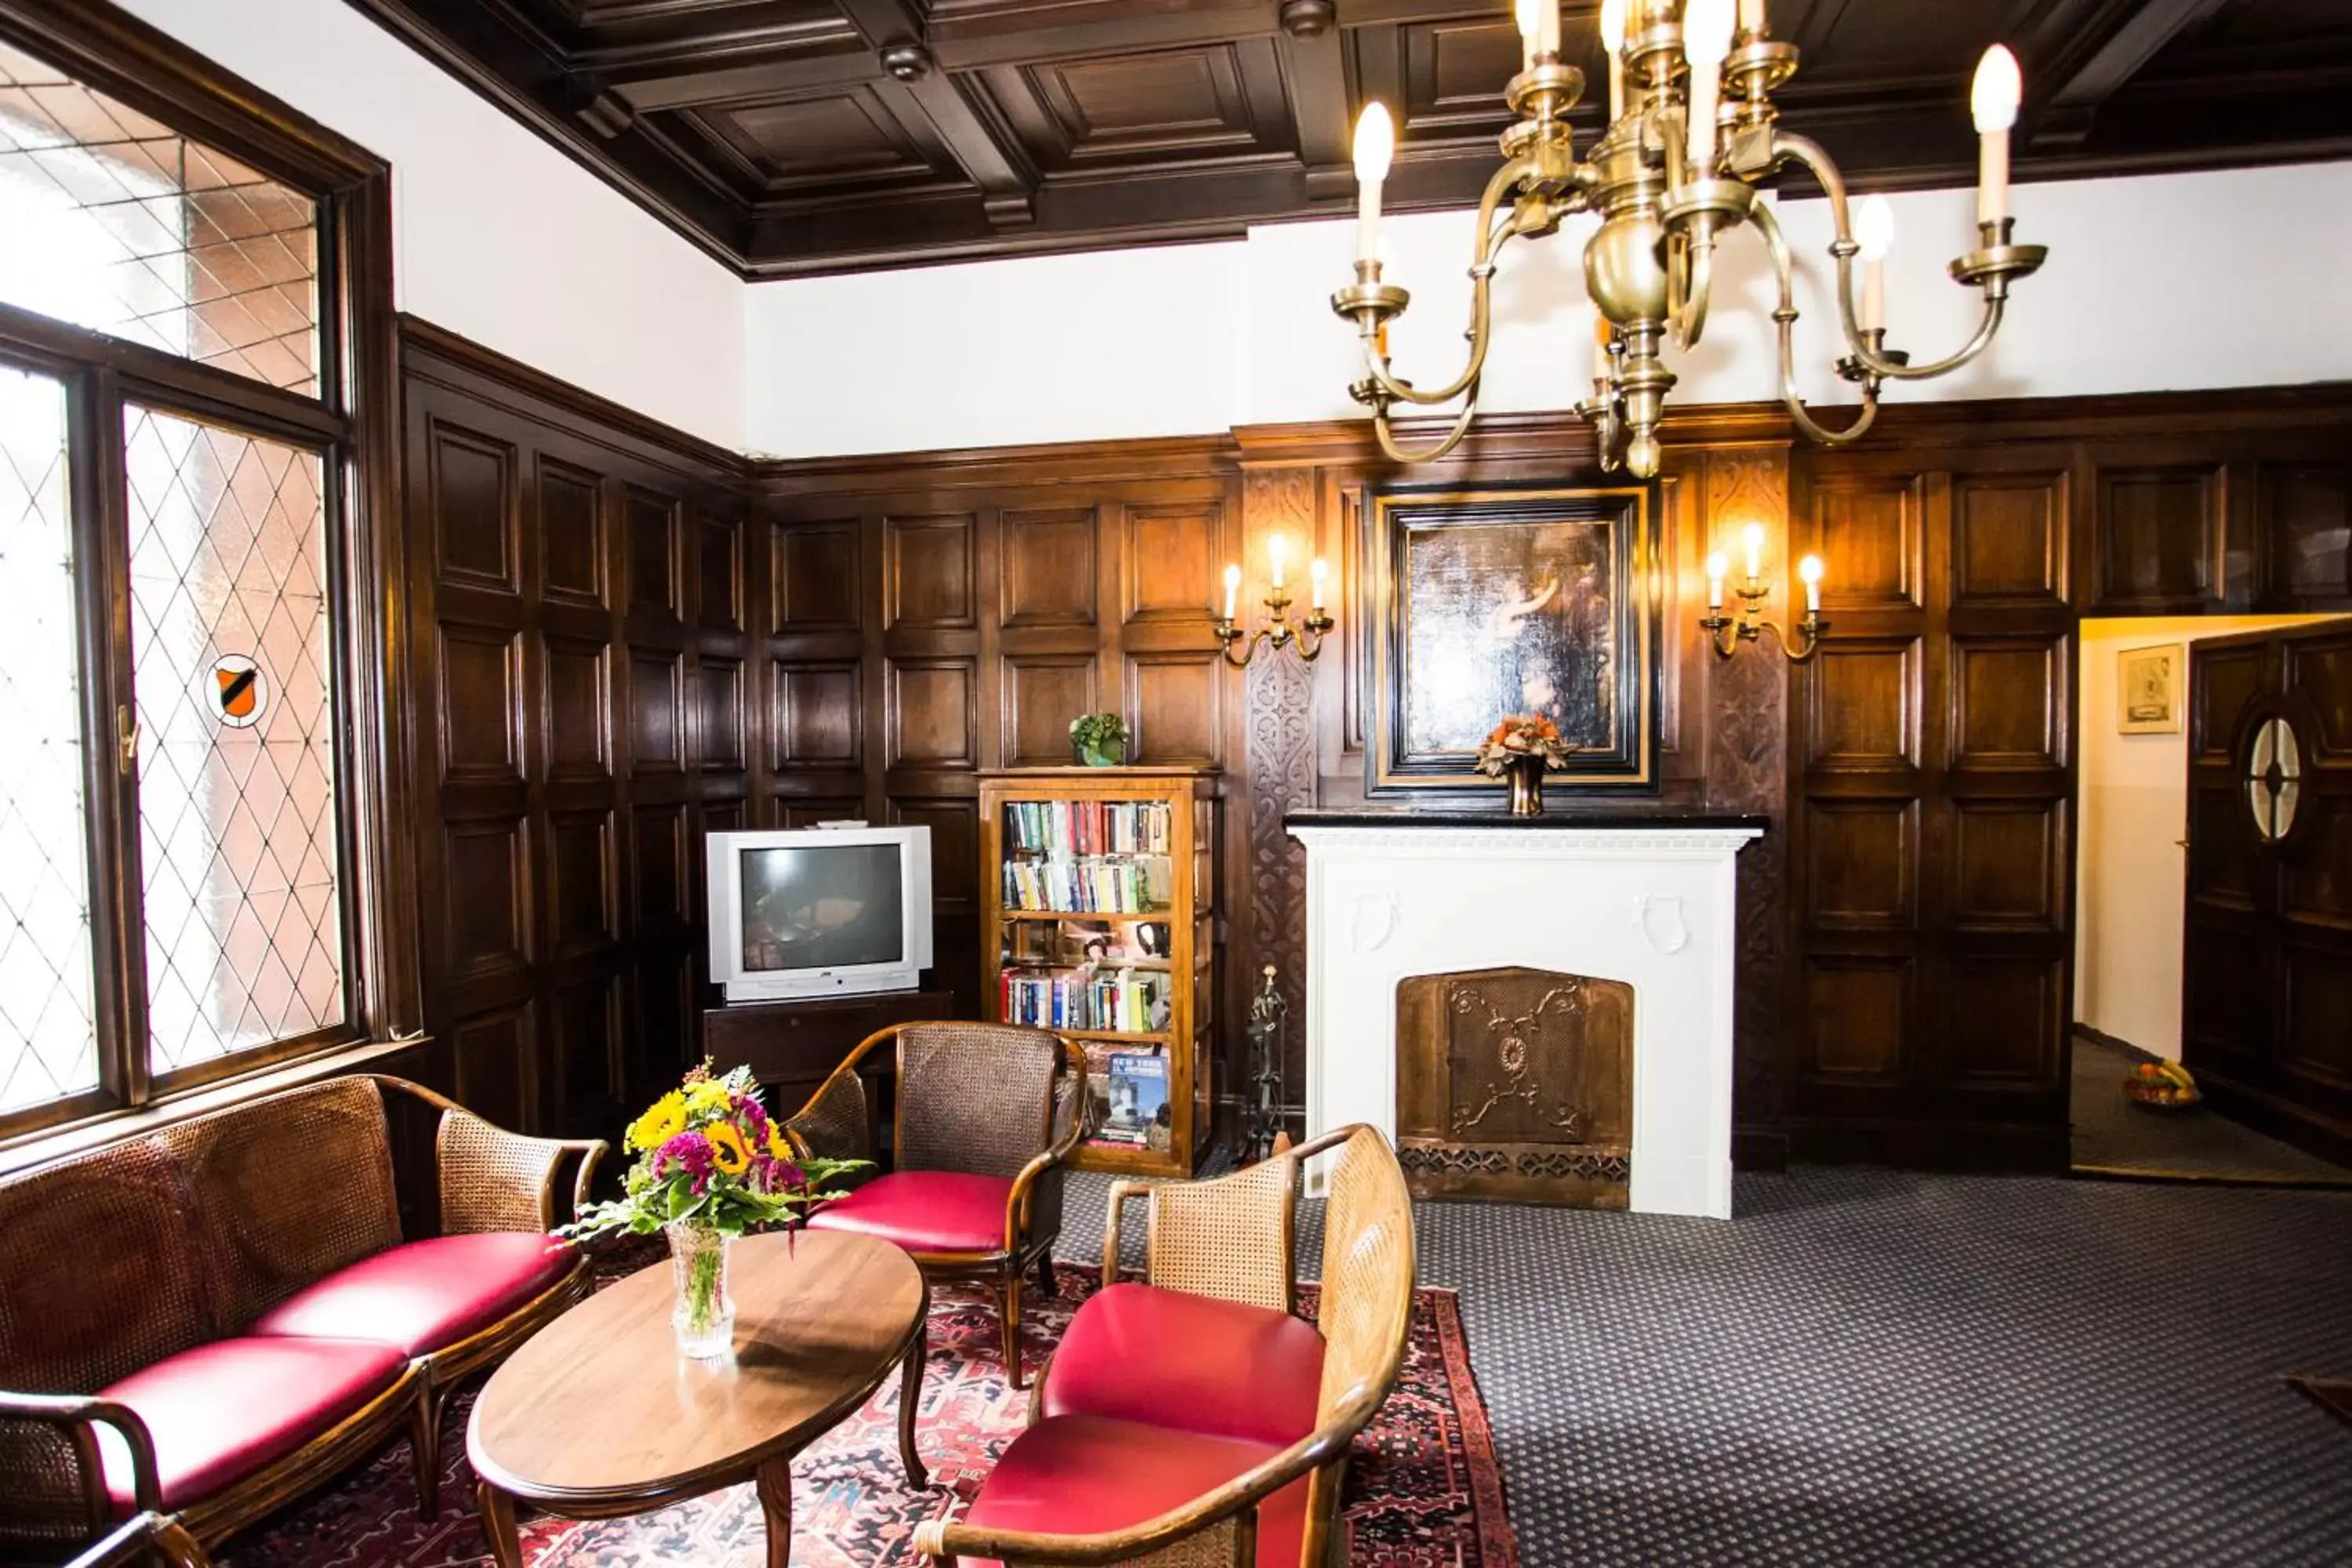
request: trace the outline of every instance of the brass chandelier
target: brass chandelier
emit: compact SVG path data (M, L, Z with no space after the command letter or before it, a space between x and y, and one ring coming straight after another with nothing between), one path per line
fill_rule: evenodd
M1974 335L1950 357L1921 364L1885 344L1883 258L1892 237L1892 212L1879 196L1850 207L1843 176L1818 143L1780 130L1771 94L1798 68L1797 48L1769 37L1762 1L1726 0L1603 0L1600 27L1610 63L1611 125L1581 162L1573 154L1568 114L1583 92L1582 72L1559 61L1559 0L1517 0L1524 66L1504 92L1518 121L1499 138L1505 162L1485 188L1474 238L1468 364L1445 385L1423 389L1391 372L1386 326L1408 307L1408 291L1383 279L1378 244L1381 189L1393 152L1393 127L1382 104L1366 104L1354 139L1360 203L1356 281L1332 295L1333 310L1358 324L1369 373L1349 390L1371 409L1381 448L1397 462L1431 461L1452 450L1469 431L1491 337L1490 287L1500 248L1512 239L1549 237L1570 215L1594 211L1602 220L1583 250L1587 291L1597 308L1591 398L1576 408L1595 427L1602 468L1654 477L1661 456L1656 432L1675 376L1660 359L1669 337L1681 352L1698 344L1706 321L1717 238L1745 222L1760 233L1777 278L1780 394L1799 430L1832 446L1858 439L1874 422L1883 383L1940 376L1975 359L2000 329L2011 284L2042 266L2046 247L2011 243L2007 145L2022 89L2014 57L1996 44L1976 71L1971 107L1980 142L1977 220L1982 245L1948 263L1954 279L1982 291L1983 312ZM1796 387L1791 259L1771 205L1756 199L1758 187L1792 164L1809 173L1828 197L1839 310L1847 352L1834 368L1861 389L1861 413L1844 428L1830 428L1808 413ZM1393 441L1391 408L1439 406L1463 401L1453 428L1432 447L1407 452ZM1855 258L1864 260L1860 301L1855 293Z

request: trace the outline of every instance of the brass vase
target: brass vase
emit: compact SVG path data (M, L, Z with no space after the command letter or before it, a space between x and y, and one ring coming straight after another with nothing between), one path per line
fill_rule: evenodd
M1534 816L1541 815L1544 810L1542 783L1545 763L1540 757L1529 756L1513 760L1506 768L1509 789L1509 814L1515 816Z

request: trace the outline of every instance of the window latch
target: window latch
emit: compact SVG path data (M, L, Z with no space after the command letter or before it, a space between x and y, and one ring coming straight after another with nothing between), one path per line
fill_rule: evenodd
M118 705L118 729L119 769L123 777L130 777L135 766L142 728L131 704Z

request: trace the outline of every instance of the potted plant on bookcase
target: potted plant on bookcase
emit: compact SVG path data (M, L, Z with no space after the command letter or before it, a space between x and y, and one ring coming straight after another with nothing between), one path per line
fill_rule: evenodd
M1105 711L1087 714L1073 721L1069 731L1077 763L1088 766L1114 766L1123 764L1129 732L1122 718L1117 713Z

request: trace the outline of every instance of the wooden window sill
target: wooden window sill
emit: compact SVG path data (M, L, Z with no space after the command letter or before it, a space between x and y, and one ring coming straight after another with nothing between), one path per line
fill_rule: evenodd
M0 1144L0 1177L149 1132L248 1100L343 1074L384 1068L394 1058L419 1052L430 1044L430 1037L420 1035L410 1038L358 1042L182 1092L136 1109L108 1111L65 1125L29 1133Z

